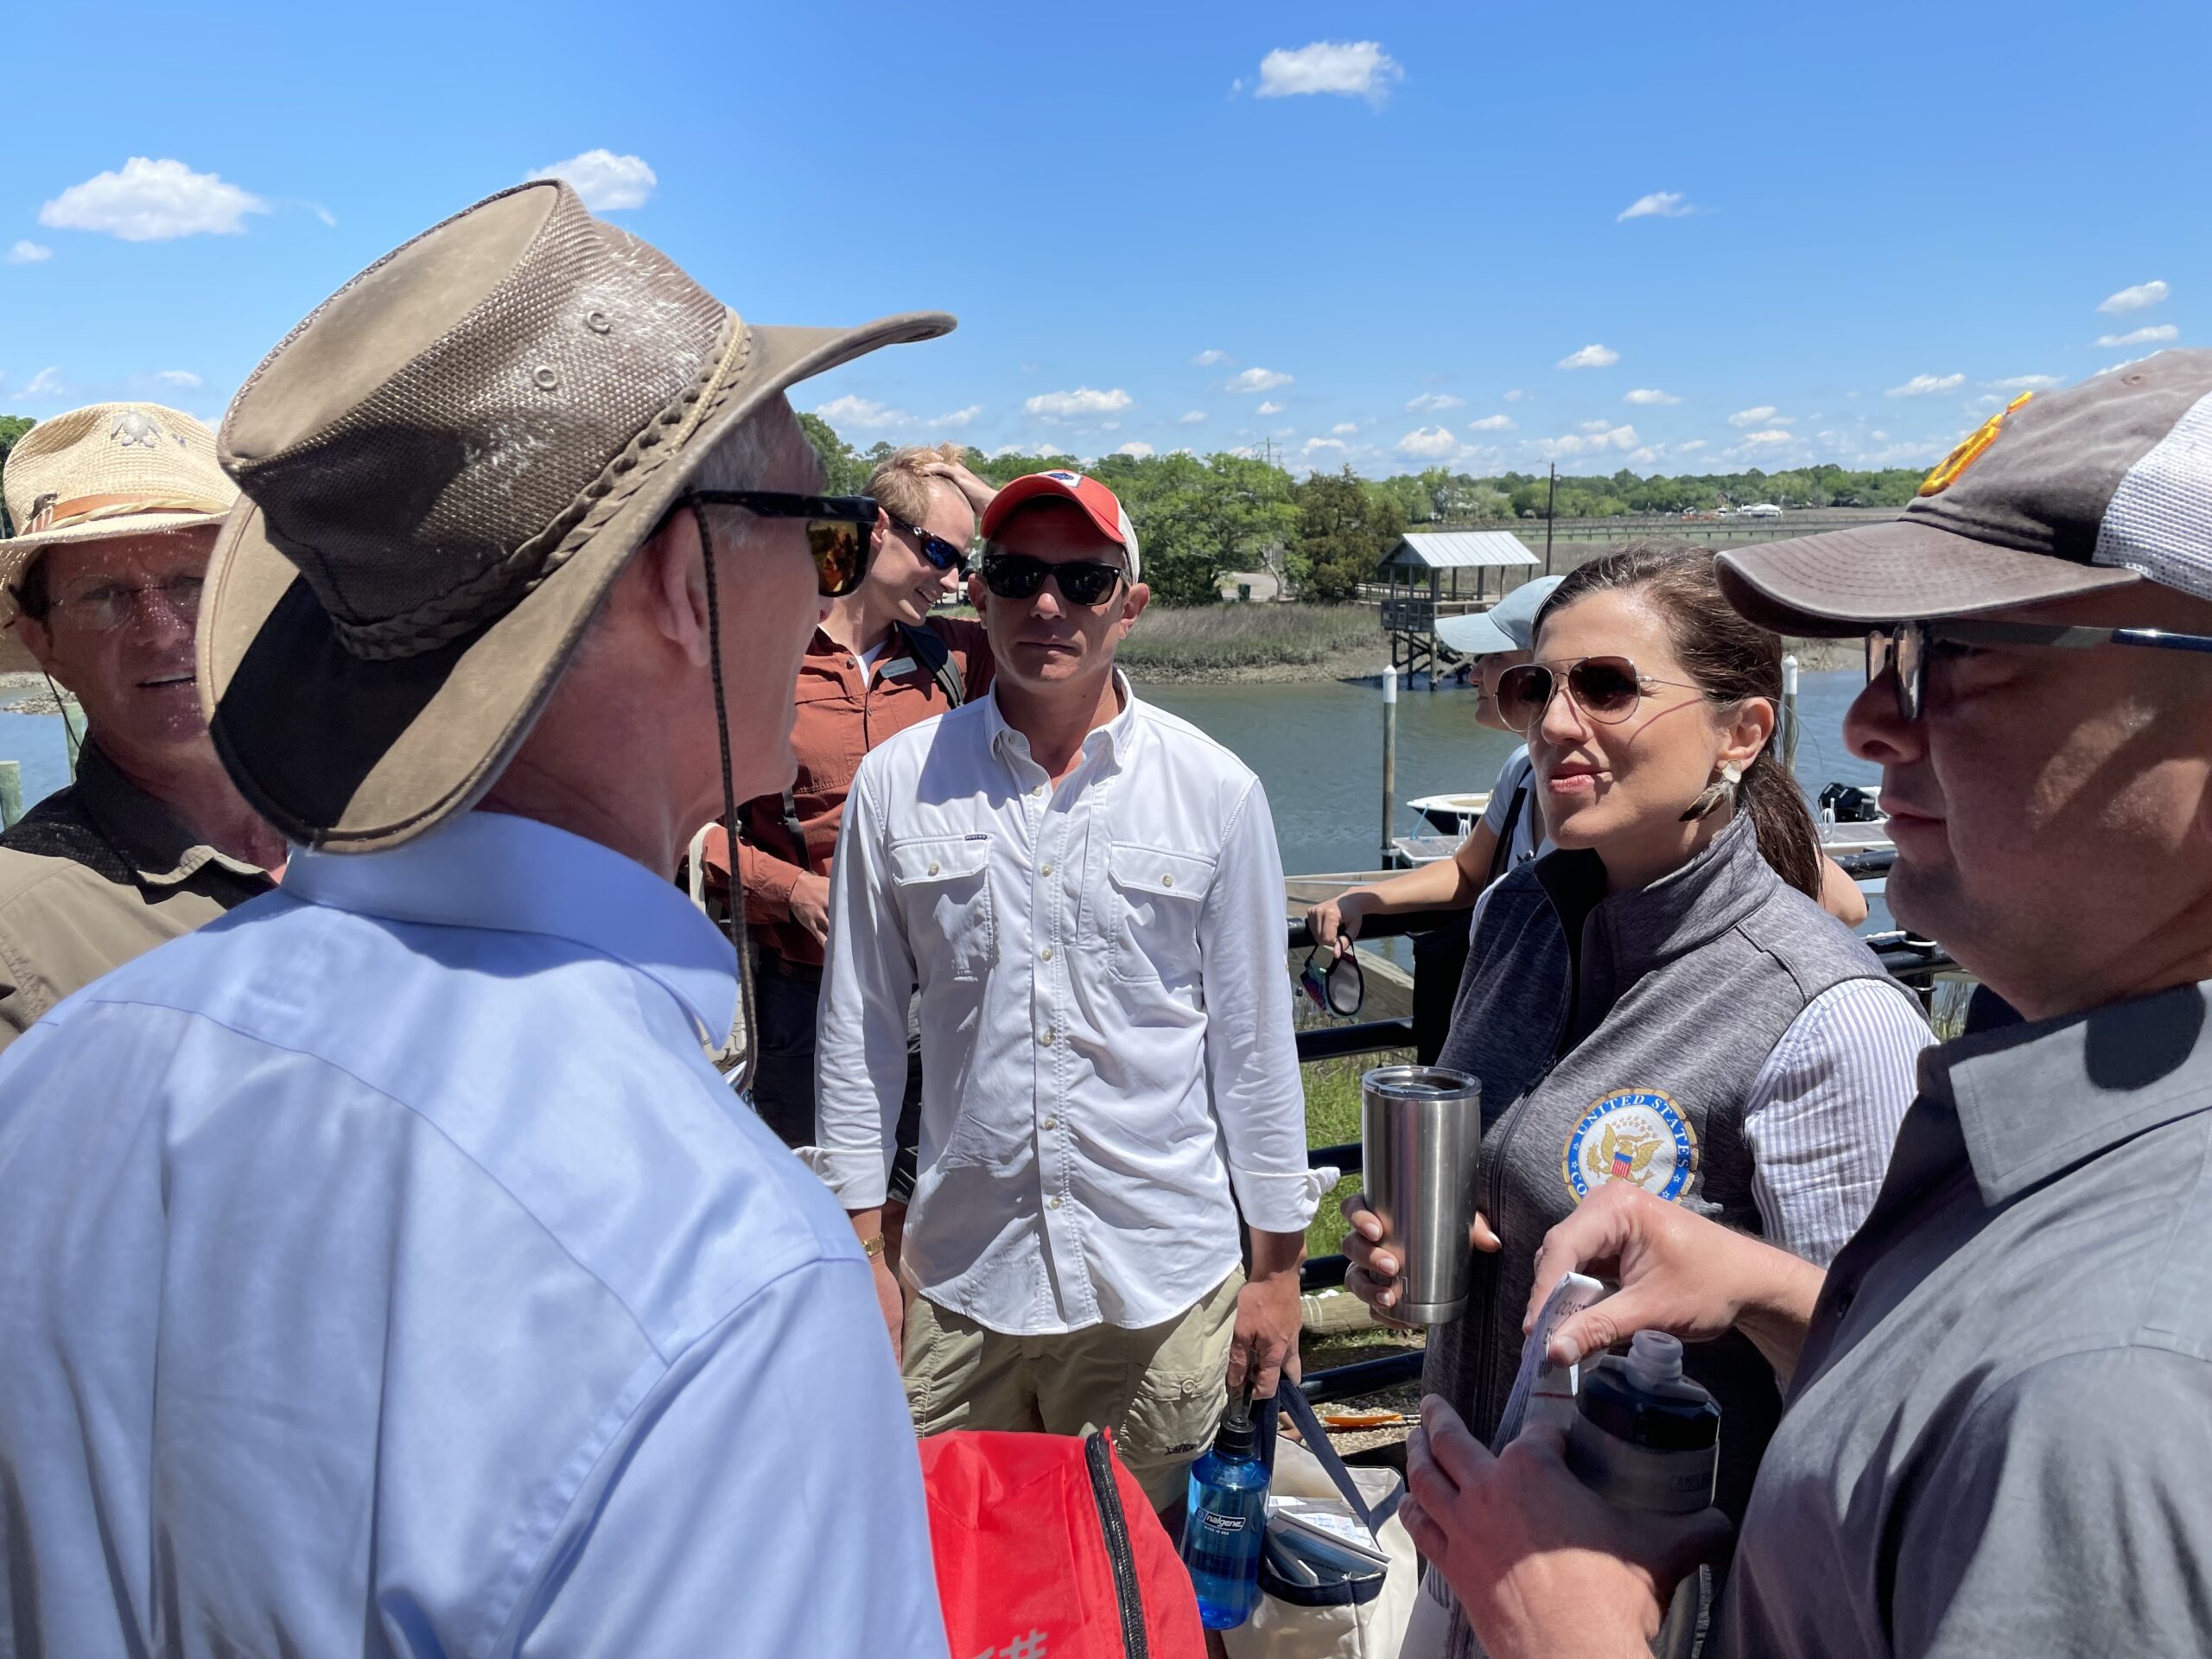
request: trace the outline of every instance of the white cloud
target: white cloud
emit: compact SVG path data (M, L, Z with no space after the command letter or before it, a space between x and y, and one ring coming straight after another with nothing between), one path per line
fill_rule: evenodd
M0 263L14 265L22 265L42 262L51 258L53 251L51 248L37 244L28 239L19 239L10 247L4 256L0 256Z
M154 378L165 384L185 388L198 388L203 385L202 377L192 372L181 370L166 370L156 372Z
M1346 444L1339 439L1332 437L1313 437L1306 440L1302 447L1302 452L1309 456L1323 451L1342 453L1347 449Z
M1693 454L1708 447L1707 440L1695 439L1675 446L1679 454Z
M645 205L658 182L653 170L642 158L633 155L617 155L601 147L534 170L527 175L531 181L558 177L570 184L587 207L594 212L637 208Z
M181 161L134 156L118 172L105 172L67 189L41 207L38 221L44 226L110 233L127 241L162 240L194 234L244 234L244 215L270 212L268 203L210 173L195 173Z
M1505 431L1518 430L1517 424L1509 416L1503 414L1496 414L1471 422L1469 429L1474 431Z
M1295 50L1276 48L1262 59L1255 96L1263 98L1323 94L1363 98L1378 108L1387 100L1391 85L1403 78L1403 68L1374 41L1353 42L1316 42Z
M1652 406L1677 404L1682 401L1680 397L1654 388L1637 388L1626 392L1624 401L1632 405Z
M1617 216L1617 222L1646 217L1662 217L1669 218L1687 216L1697 211L1694 206L1687 202L1682 193L1662 191L1651 193L1641 197Z
M1886 390L1884 395L1891 397L1914 397L1949 391L1962 385L1965 378L1961 372L1940 377L1925 374L1916 375L1903 385Z
M1458 439L1444 426L1418 429L1407 434L1400 440L1397 447L1400 452L1409 456L1428 459L1440 458L1453 454L1460 446Z
M1600 344L1592 344L1582 348L1559 361L1555 367L1564 370L1610 367L1619 361L1619 353Z
M940 427L960 429L970 424L983 413L983 405L970 405L938 417L930 424Z
M1784 429L1776 429L1745 434L1739 442L1745 448L1769 447L1792 442L1796 435Z
M1422 413L1433 413L1465 406L1465 399L1448 393L1431 392L1417 396L1408 402L1405 406L1406 412Z
M1611 423L1604 419L1595 419L1580 423L1579 429L1585 433L1603 433L1611 429Z
M836 428L855 430L892 430L919 425L930 427L960 429L969 425L984 412L982 405L971 405L925 422L904 410L849 393L816 408L813 412Z
M53 397L60 395L65 390L56 366L49 365L37 372L17 395L23 397Z
M1605 430L1603 423L1593 423L1594 431L1586 427L1582 434L1568 434L1554 439L1537 440L1535 447L1548 460L1616 451L1627 452L1639 448L1641 440L1631 424Z
M1207 412L1198 410L1186 410L1179 418L1178 424L1192 425L1203 423L1208 418Z
M1117 388L1104 391L1081 386L1072 391L1057 391L1033 397L1025 401L1025 410L1031 415L1052 421L1111 414L1130 407L1134 401L1126 391Z
M2178 339L2179 328L2172 323L2142 327L2124 334L2110 334L2100 336L2096 342L2100 347L2118 348L2152 343L2167 342Z
M1272 400L1267 400L1258 405L1255 413L1260 416L1269 416L1278 414L1283 411L1284 406Z
M1519 402L1532 395L1522 388L1515 388L1507 390L1503 395L1503 400L1509 402Z
M1156 453L1150 444L1141 442L1133 441L1121 445L1115 453L1135 458L1149 458Z
M1998 391L2015 391L2025 390L2043 390L2056 386L2061 383L2058 377L2037 374L2031 374L1999 379L1985 383L1993 389Z
M2101 314L2120 314L2150 308L2164 302L2171 293L2168 283L2162 280L2154 280L2149 283L2123 288L2106 298L2095 308Z
M1357 423L1346 422L1338 423L1331 428L1331 435L1337 436L1356 435L1359 429Z
M1747 427L1772 422L1778 412L1774 405L1762 405L1738 411L1728 417L1729 423L1738 428Z
M1660 450L1646 446L1633 451L1627 458L1630 462L1637 466L1649 467L1660 459Z
M1211 367L1228 364L1233 361L1229 353L1222 350L1210 348L1200 353L1191 360L1197 365Z
M1294 377L1289 374L1260 367L1253 367L1243 371L1226 383L1226 389L1233 392L1255 392L1269 391L1292 383Z

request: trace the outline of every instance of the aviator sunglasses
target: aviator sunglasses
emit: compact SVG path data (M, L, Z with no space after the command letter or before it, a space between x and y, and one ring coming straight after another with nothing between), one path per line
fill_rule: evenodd
M1020 553L988 552L982 560L982 573L988 588L1001 599L1027 600L1039 593L1047 575L1052 576L1067 601L1080 606L1093 606L1109 597L1126 575L1119 566L1090 560L1052 563Z
M701 490L688 493L683 500L695 505L735 505L764 518L805 520L808 543L815 563L819 594L824 597L842 597L855 591L865 574L871 556L871 531L878 516L878 504L868 496L818 496L778 492Z
M1630 658L1606 654L1581 658L1558 669L1538 664L1518 664L1499 676L1496 696L1499 715L1515 730L1527 731L1541 721L1563 683L1572 702L1592 721L1617 725L1632 715L1647 687L1666 685L1698 691L1699 688L1642 676Z
M1926 685L1932 646L1947 644L1968 646L1999 645L2081 650L2104 645L2212 652L2212 638L2154 629L1942 620L1904 622L1867 633L1866 643L1866 678L1870 685L1893 667L1897 676L1897 702L1899 717L1907 723L1918 721L1926 705Z
M893 528L913 538L922 557L938 572L951 571L965 575L969 559L968 550L938 537L886 512L888 521Z
M1322 947L1316 947L1305 960L1299 982L1306 995L1319 1007L1344 1018L1357 1014L1363 1006L1364 991L1363 972L1356 957L1350 952L1324 962Z

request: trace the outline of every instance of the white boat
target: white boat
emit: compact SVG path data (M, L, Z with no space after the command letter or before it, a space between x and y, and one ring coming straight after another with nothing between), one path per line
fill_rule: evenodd
M1471 833L1490 802L1489 791L1474 792L1431 795L1410 800L1407 804L1441 836L1454 836L1462 840Z
M1393 849L1402 867L1416 867L1449 859L1477 824L1490 799L1488 791L1430 795L1409 800L1406 804L1419 814L1433 833L1393 838ZM1815 823L1823 851L1830 855L1891 850L1886 817L1879 812L1879 791L1866 787L1863 791L1877 815L1871 818L1838 821L1827 805L1815 809Z

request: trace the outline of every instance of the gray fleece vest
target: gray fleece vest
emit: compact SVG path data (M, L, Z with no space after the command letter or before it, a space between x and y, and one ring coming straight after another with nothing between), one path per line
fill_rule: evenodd
M1809 899L1785 885L1760 855L1750 819L1738 818L1685 867L1643 889L1607 897L1602 861L1590 851L1557 851L1504 877L1490 893L1439 1062L1481 1079L1484 1128L1478 1178L1482 1209L1504 1243L1496 1255L1476 1252L1468 1313L1430 1332L1423 1384L1457 1404L1485 1441L1493 1434L1517 1366L1536 1250L1544 1234L1599 1184L1624 1179L1745 1233L1762 1231L1743 1128L1745 1102L1769 1053L1813 998L1848 979L1887 979L1871 950ZM1780 1407L1772 1370L1745 1338L1733 1335L1689 1349L1685 1369L1713 1393L1723 1412L1719 1503L1738 1521Z

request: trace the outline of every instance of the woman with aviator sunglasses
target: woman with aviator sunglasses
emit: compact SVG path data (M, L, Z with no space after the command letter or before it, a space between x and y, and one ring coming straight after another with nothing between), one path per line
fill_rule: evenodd
M1726 605L1707 549L1638 543L1586 563L1564 581L1539 616L1533 661L1500 677L1500 711L1527 735L1553 852L1504 876L1484 894L1441 1064L1479 1078L1484 1127L1469 1311L1430 1332L1424 1384L1460 1410L1477 1435L1491 1437L1515 1376L1539 1243L1586 1194L1620 1179L1825 1264L1870 1208L1915 1084L1916 1054L1933 1039L1913 999L1817 900L1823 867L1808 804L1771 748L1781 690L1780 643ZM1738 1518L1780 1407L1777 1377L1749 1342L1734 1336L1688 1351L1685 1368L1719 1400L1724 1422L1718 1502ZM1357 1198L1346 1202L1348 1286L1388 1317L1399 1265L1379 1220Z

